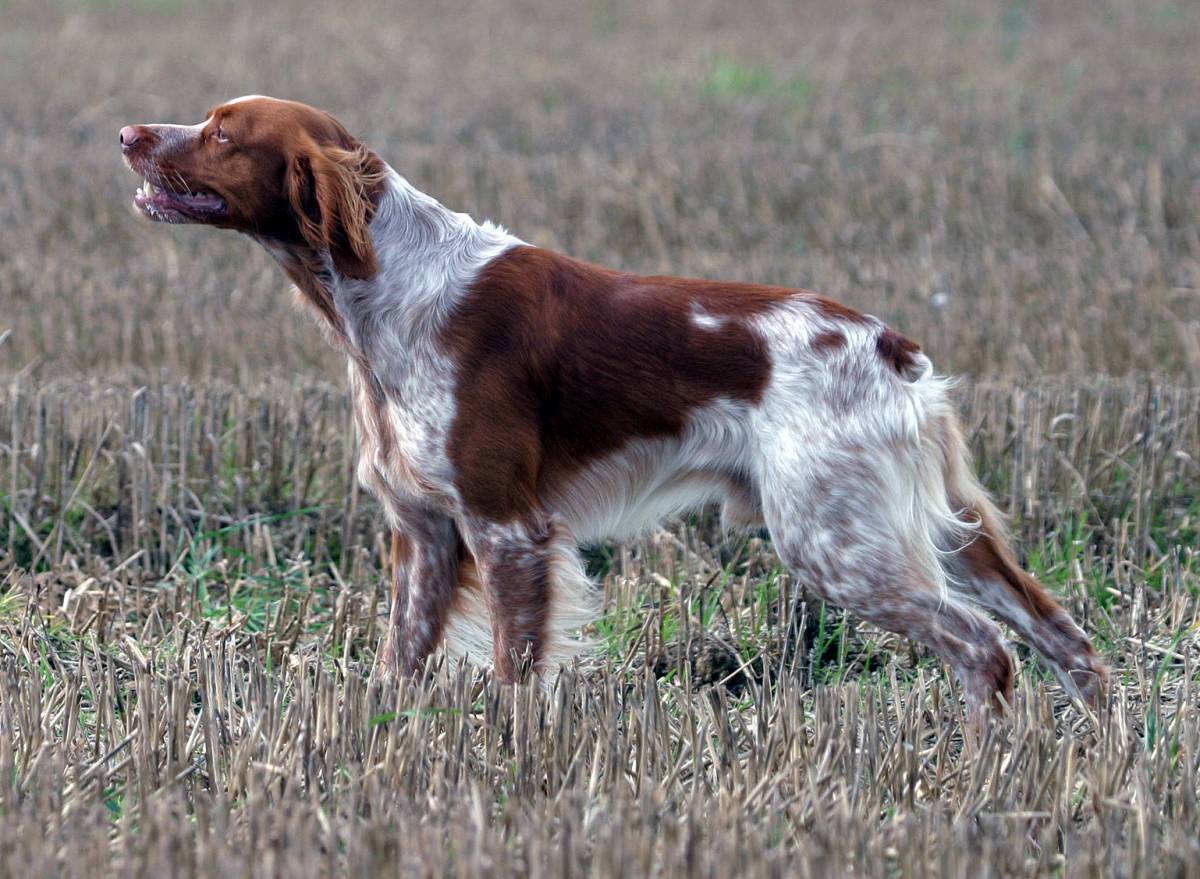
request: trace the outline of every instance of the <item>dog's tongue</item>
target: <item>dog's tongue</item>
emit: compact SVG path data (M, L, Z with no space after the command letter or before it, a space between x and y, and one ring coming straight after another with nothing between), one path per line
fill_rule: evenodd
M148 180L144 180L135 197L140 204L153 204L160 207L170 207L174 205L181 205L198 210L218 210L225 204L219 196L209 193L180 193L164 190L157 187Z

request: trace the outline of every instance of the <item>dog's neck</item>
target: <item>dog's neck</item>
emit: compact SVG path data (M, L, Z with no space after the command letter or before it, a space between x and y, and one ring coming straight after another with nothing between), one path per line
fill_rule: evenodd
M455 212L418 190L390 167L369 226L379 265L378 275L365 281L340 276L328 254L301 245L258 239L279 262L296 287L301 302L316 316L329 341L362 367L393 373L412 357L419 357L432 343L458 301L484 265L509 248L524 243L490 221L479 224L466 214Z

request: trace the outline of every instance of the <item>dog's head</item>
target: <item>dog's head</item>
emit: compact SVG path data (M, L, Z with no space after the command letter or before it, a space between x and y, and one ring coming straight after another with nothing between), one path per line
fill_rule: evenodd
M346 277L371 278L379 269L368 226L386 169L380 158L355 140L333 116L301 103L251 95L214 107L203 122L194 125L144 124L126 126L120 130L121 149L127 165L145 179L133 202L146 217L162 222L206 224L329 253L336 269Z

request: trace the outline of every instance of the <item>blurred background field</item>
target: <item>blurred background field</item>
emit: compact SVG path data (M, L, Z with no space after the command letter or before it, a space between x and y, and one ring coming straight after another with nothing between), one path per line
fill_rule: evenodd
M125 369L255 382L263 373L340 374L340 364L293 315L273 263L246 239L145 225L127 209L136 180L120 166L115 130L129 121L196 121L223 98L252 92L299 98L330 110L417 185L459 210L504 222L528 241L631 270L763 281L814 288L877 314L922 341L943 370L984 375L1136 372L1195 376L1200 368L1200 247L1196 224L1200 174L1200 66L1193 61L1200 11L1193 3L1150 2L684 3L441 3L37 2L8 1L0 57L1 300L10 337L0 349L1 367L50 375Z
M0 0L0 858L6 875L650 875L1200 875L1200 554L1200 63L1200 5L1186 2L646 2L237 3L226 0ZM341 362L294 307L279 269L249 240L208 230L151 226L128 207L138 182L121 164L115 132L129 121L198 121L213 103L248 92L296 98L328 109L424 191L535 243L625 269L807 286L877 315L921 342L940 370L965 376L959 399L982 477L1011 516L1026 560L1094 634L1114 669L1113 706L1095 717L1068 703L1024 649L1015 718L974 748L964 737L954 684L925 653L818 604L784 574L761 535L725 542L702 514L634 543L592 548L588 559L606 598L599 659L545 693L504 688L451 668L386 691L369 679L386 597L379 513L352 481L353 444Z

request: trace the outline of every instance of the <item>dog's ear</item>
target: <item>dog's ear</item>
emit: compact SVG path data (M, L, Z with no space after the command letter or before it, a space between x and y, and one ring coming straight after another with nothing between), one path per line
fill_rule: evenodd
M368 226L374 207L371 194L379 187L385 173L381 161L372 152L361 146L351 149L316 145L299 152L292 158L287 173L287 195L303 236L310 245L319 250L328 250L337 271L345 277L366 280L375 277L379 270L377 256Z

